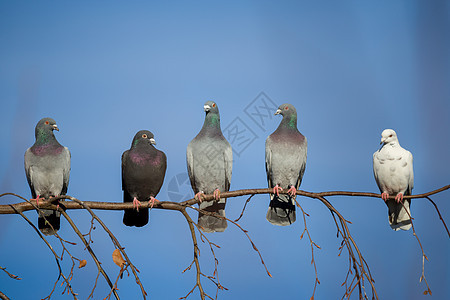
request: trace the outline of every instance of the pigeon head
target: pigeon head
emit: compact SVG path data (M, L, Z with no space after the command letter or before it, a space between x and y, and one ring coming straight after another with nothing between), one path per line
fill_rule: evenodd
M212 101L207 101L204 105L204 110L206 114L205 118L204 127L208 128L211 127L216 128L220 128L220 117L218 107L216 103Z
M216 103L212 101L207 101L204 105L204 110L206 114L210 114L210 113L214 114L218 114L219 112L218 107Z
M147 130L142 130L138 132L137 132L133 139L132 144L132 148L133 146L142 145L156 145L156 142L154 138L154 134Z
M281 105L280 105L274 115L282 114L280 115L285 116L296 115L297 113L295 108L293 105L286 103Z
M45 142L48 141L49 136L50 137L54 137L53 133L53 129L54 130L60 131L56 124L55 120L51 118L42 118L37 124L35 128L35 136L37 141Z
M393 144L398 143L398 139L395 131L391 129L386 129L382 132L381 136L382 136L380 144Z
M281 105L280 105L275 113L275 115L281 114L283 117L283 119L279 126L284 126L297 129L297 113L295 107L290 104L286 103Z

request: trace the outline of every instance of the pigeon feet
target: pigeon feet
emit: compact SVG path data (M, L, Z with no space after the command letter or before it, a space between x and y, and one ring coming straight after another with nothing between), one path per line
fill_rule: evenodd
M153 207L156 201L157 202L161 202L152 196L150 196L149 203L151 203L151 204L150 208L154 208Z
M141 204L142 203L138 200L136 199L138 198L134 197L133 202L133 208L136 209L137 212L139 212L139 208Z
M200 201L201 203L202 201L202 196L204 199L204 193L201 191L199 192L196 194L195 193L194 199L196 199Z
M214 197L215 200L219 200L220 198L220 191L219 189L215 189L213 193Z
M273 189L273 194L277 194L275 195L279 196L279 191L283 191L283 189L277 184Z
M293 197L296 195L296 190L297 192L296 188L292 185L291 185L288 191L288 194Z
M36 198L32 198L29 200L35 200L38 207L39 207L39 203L40 195L36 195L38 196Z
M403 202L403 193L398 193L395 198L396 202L398 203Z
M386 202L388 200L389 196L389 194L384 192L381 194L381 198Z

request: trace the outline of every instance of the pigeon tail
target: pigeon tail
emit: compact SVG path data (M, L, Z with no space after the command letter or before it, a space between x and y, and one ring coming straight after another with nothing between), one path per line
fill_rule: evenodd
M411 223L410 212L410 199L405 199L403 203L398 203L394 200L388 200L387 203L389 210L388 214L389 218L389 222L392 229L396 231L400 230L408 230L412 227Z
M60 214L62 214L58 211L45 209L41 209L38 218L38 227L41 232L45 235L49 236L50 235L55 235L55 234L60 228Z
M224 232L227 227L227 220L213 216L203 214L199 211L198 224L204 232ZM212 201L204 201L199 204L199 209L210 212L214 212L218 214L223 217L225 217L225 205L226 199L221 198L219 201L214 200Z
M267 213L266 218L269 222L275 225L284 226L290 225L296 221L295 205L293 200L291 196L286 194L280 194L279 196L271 195L271 200L269 204L269 208Z
M139 212L134 209L125 210L123 219L123 223L127 226L132 226L141 227L147 224L149 220L149 209L147 208L141 208L140 207Z

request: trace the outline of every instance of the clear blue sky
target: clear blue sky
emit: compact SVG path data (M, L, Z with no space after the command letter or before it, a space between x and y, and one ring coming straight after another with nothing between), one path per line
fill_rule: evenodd
M158 200L172 200L169 184L175 176L186 172L185 148L203 125L203 102L214 99L220 108L222 127L244 126L252 141L246 148L237 140L231 144L240 154L235 156L231 189L260 188L267 186L264 164L264 141L278 125L280 117L264 118L264 124L258 124L248 116L262 91L276 105L288 102L296 106L299 116L299 129L308 139L308 161L301 189L308 191L344 190L378 192L372 173L372 153L378 149L381 131L386 128L396 129L401 145L414 154L415 186L413 193L422 193L450 183L450 34L450 4L445 1L381 1L246 1L153 2L147 1L83 2L1 1L0 6L0 116L3 124L0 128L0 192L14 192L29 198L30 194L23 168L23 153L34 141L34 126L40 118L49 116L55 119L61 130L55 136L72 152L72 169L68 193L82 200L122 202L120 159L138 130L149 129L155 134L157 145L169 157L166 178ZM304 226L300 217L292 227L274 227L264 219L270 197L264 195L253 198L240 224L250 232L274 278L269 278L243 234L230 225L225 233L211 235L211 239L222 247L217 250L221 283L230 290L219 294L219 299L310 299L314 281L308 240L299 238ZM421 271L421 251L411 232L393 232L388 225L387 208L381 199L334 197L329 199L352 224L350 229L371 268L380 299L422 299L425 286L419 283ZM192 248L185 220L175 212L152 210L149 225L141 229L127 228L122 224L122 212L98 212L115 233L140 271L146 289L152 299L176 299L185 295L194 284L194 272L180 273L192 260ZM24 279L16 282L0 272L0 290L15 299L43 298L48 295L58 274L55 262L45 245L19 216L3 215L0 219L0 265ZM309 215L308 224L313 240L323 248L315 253L320 282L315 299L337 299L343 295L342 283L346 274L347 256L337 257L339 242L328 210L314 199L298 198ZM414 223L429 260L425 271L435 299L448 299L450 295L450 242L433 208L425 199L412 202ZM97 268L81 245L72 249L75 255L88 261L86 268L76 271L72 284L83 300L90 294ZM93 247L113 279L119 270L111 261L113 246L97 225ZM136 299L140 292L132 277L124 277L119 286L122 299ZM232 220L239 215L246 198L236 198L228 201L227 214ZM434 197L448 223L450 219L449 192ZM88 229L90 218L83 211L69 211L84 232ZM201 258L205 273L211 272L211 259L207 248L203 246ZM107 284L100 278L94 299L102 299L107 293ZM79 242L64 220L60 234L69 240ZM58 285L53 299L69 299ZM0 204L18 202L14 197L0 198ZM214 287L205 281L205 288L214 295ZM36 221L35 212L27 212L28 217ZM190 194L185 184L179 191ZM56 239L50 239L55 248L59 250Z

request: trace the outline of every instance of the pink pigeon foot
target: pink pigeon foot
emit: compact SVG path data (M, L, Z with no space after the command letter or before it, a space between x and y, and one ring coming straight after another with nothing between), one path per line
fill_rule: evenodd
M215 189L213 193L214 197L215 200L219 200L220 198L220 191L219 189Z
M36 198L32 198L29 200L35 200L38 207L39 205L39 201L40 195L36 195L38 196Z
M386 202L388 200L389 196L389 194L384 192L381 194L381 198Z
M196 195L195 193L194 199L198 199L201 203L202 201L202 197L204 197L204 193L202 191L198 192Z
M150 202L151 204L150 208L154 208L153 207L156 201L157 202L161 202L155 198L151 196L149 200L149 204Z
M291 185L291 186L288 191L288 194L293 197L296 195L296 191L297 191L295 187Z
M133 202L133 208L136 209L137 212L139 212L139 208L141 204L142 203L138 200L136 199L138 198L134 197Z
M273 189L273 194L277 194L275 195L279 196L279 191L283 191L283 189L277 184Z
M398 203L403 202L403 193L398 193L395 198L396 202Z

